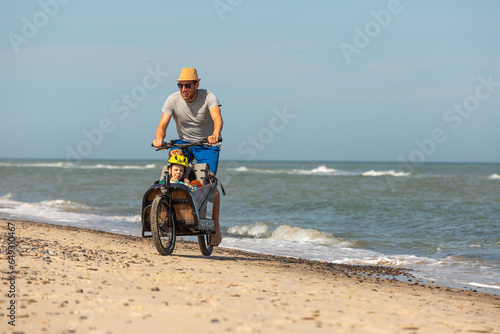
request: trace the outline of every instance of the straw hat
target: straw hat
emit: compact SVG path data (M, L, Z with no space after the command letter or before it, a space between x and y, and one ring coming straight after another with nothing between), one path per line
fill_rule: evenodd
M197 72L195 68L183 68L179 77L180 78L175 81L199 81L202 79L198 78Z

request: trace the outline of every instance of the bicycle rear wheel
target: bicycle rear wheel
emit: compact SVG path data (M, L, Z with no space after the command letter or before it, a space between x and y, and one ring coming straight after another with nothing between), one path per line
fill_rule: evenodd
M208 232L204 235L198 236L198 241L201 253L205 256L210 256L213 250L213 246L211 244L211 237L212 237L211 233Z
M167 198L158 195L153 201L151 207L151 228L154 244L160 255L170 255L174 251L176 235L175 224L172 212L170 209Z

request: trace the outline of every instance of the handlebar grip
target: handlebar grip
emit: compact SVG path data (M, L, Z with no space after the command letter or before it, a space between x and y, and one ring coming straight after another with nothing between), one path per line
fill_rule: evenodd
M223 141L221 136L220 138L219 136L218 142L216 143L221 143ZM202 141L202 142L207 143L208 143L208 136L207 138Z
M165 142L163 142L160 148L156 148L152 142L151 145L151 146L155 148L157 149L155 150L161 150L170 148L172 146L170 146Z

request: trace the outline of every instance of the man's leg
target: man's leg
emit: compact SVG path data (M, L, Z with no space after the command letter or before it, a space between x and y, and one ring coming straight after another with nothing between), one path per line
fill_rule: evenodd
M218 246L222 240L222 236L221 236L219 220L220 202L220 194L217 188L215 192L213 211L213 216L215 230L215 234L212 234L211 243L211 245L216 246Z
M193 147L191 151L198 163L209 163L211 173L215 176L218 168L219 155L220 149L219 147ZM214 203L213 208L212 219L214 220L215 234L212 234L211 245L215 246L219 245L222 239L220 228L219 220L220 204L220 193L217 188L214 194Z

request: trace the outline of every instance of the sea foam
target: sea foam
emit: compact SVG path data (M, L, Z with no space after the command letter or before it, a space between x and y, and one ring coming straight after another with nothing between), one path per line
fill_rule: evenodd
M396 172L395 170L379 171L372 170L362 173L363 176L371 176L376 177L380 176L384 176L403 177L412 175L410 173L402 172Z
M159 168L159 166L155 164L135 165L125 165L103 164L80 164L68 162L47 162L33 163L11 162L0 162L0 167L8 167L31 168L53 168L76 169L124 169L122 170L131 169L152 169Z
M315 229L296 227L285 225L281 225L277 227L270 223L259 222L254 224L233 226L227 229L227 233L236 236L242 236L266 239L288 241L303 243L310 243L330 246L334 245L351 246L356 243L352 241L346 241L340 238L336 237L331 233L326 232Z
M91 207L84 204L61 199L46 200L39 202L25 202L13 200L11 193L0 197L0 218L8 218L12 217L20 219L27 219L35 221L70 225L107 231L116 231L123 233L129 233L134 230L134 234L139 235L140 219L140 215L122 215L118 214L110 215L99 213L100 209ZM115 227L120 227L117 231Z

